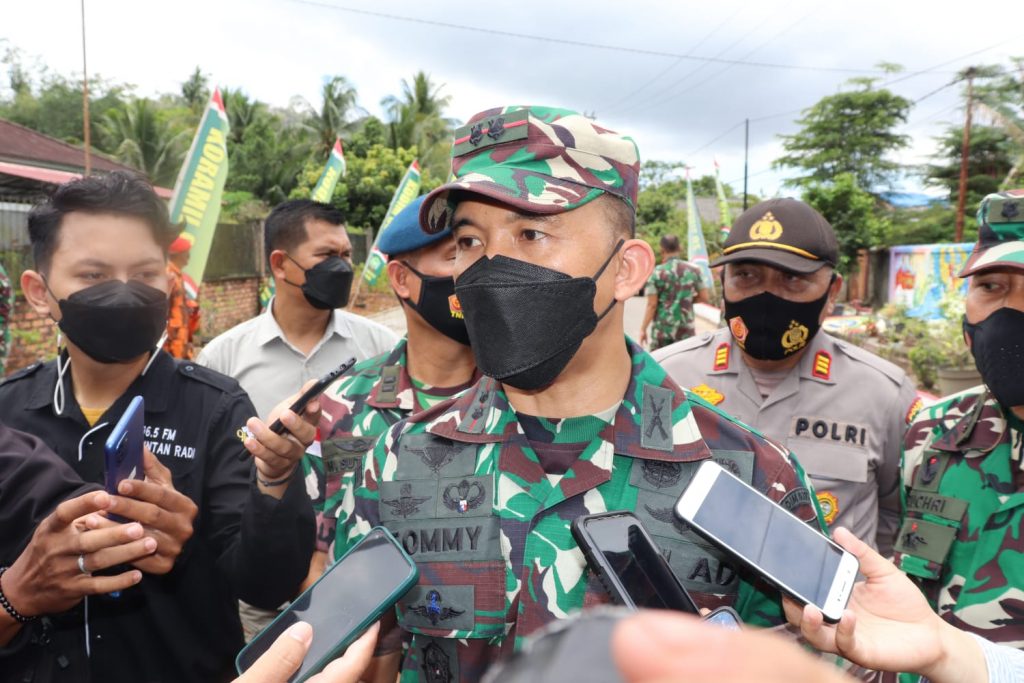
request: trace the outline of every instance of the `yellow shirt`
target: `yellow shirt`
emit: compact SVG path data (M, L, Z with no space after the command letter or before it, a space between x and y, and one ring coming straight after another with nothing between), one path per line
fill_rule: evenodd
M86 419L90 427L95 426L96 423L106 410L106 408L94 409L80 406L83 415Z

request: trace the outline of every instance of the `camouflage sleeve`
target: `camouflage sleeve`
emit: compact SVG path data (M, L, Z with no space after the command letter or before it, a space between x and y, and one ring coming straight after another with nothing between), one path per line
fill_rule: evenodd
M392 446L396 449L399 436L405 424L404 420L394 425L378 439L373 449L364 456L360 465L353 474L351 485L344 488L337 515L337 526L334 542L333 560L339 558L353 545L363 538L373 527L381 525L379 506L379 482L386 465L390 460Z
M336 519L324 515L324 507L326 499L326 477L319 438L310 445L305 453L301 462L307 493L311 499L316 519L317 535L316 551L327 552L334 536Z
M660 285L660 275L661 271L656 267L652 272L647 281L645 292L646 296L657 295Z
M883 459L876 473L879 502L879 520L876 541L879 552L886 557L891 556L894 543L901 522L902 506L902 478L900 468L902 444L910 423L914 418L921 405L914 386L908 378L904 378L893 404L887 412L887 421L883 451Z

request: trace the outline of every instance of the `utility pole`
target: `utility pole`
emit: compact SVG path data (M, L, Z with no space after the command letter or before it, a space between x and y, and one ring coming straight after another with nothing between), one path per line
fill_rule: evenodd
M976 74L975 68L971 67L966 70L965 75L967 82L967 96L965 122L963 130L960 174L959 178L957 210L955 221L955 241L959 243L963 238L964 219L967 188L969 150L973 99L973 79Z
M751 153L751 119L743 119L743 211L746 211L746 176L749 175L745 172L750 169Z
M87 176L91 174L91 140L89 102L88 77L86 58L86 39L85 16L85 0L81 0L82 45L83 65L83 129L84 151L84 175Z

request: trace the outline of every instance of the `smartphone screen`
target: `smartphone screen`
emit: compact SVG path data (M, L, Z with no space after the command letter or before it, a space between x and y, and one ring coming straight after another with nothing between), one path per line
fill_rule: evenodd
M637 607L643 608L679 610L697 614L697 608L673 574L660 552L637 518L629 514L590 518L584 524L593 544L603 557Z
M347 554L332 566L317 582L301 595L238 655L237 665L240 672L247 670L281 634L298 621L305 621L313 627L312 644L299 670L289 681L300 681L323 668L330 660L342 654L338 647L348 645L400 598L416 580L417 569L386 531L378 528L373 530Z
M820 608L827 604L844 552L815 530L785 510L746 486L734 477L722 472L714 480L692 518L683 517L769 576L782 583L789 589Z

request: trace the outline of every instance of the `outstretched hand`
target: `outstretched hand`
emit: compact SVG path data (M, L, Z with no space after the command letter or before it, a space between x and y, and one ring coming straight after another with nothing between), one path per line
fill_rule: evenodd
M825 624L821 612L809 605L802 607L787 598L783 601L788 622L799 628L809 643L820 650L836 653L862 666L881 671L903 671L924 674L936 682L944 680L944 671L951 663L950 656L955 651L960 673L964 674L980 663L982 675L986 669L981 649L967 635L943 621L932 609L918 587L893 564L847 530L841 527L834 529L834 540L858 558L861 572L867 579L854 585L848 607L837 625ZM960 680L975 680L967 676Z

